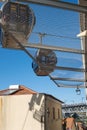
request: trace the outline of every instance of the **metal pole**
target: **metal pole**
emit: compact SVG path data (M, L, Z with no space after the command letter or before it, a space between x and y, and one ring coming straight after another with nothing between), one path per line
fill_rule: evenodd
M71 3L59 1L60 0L56 1L58 0L16 0L18 1L22 2L20 1L27 2L37 4L48 6L59 8L65 9L78 12L86 13L87 12L87 8L83 6Z

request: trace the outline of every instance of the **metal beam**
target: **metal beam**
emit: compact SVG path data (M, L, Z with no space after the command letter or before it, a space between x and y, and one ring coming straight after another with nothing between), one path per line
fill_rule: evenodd
M75 85L68 85L58 84L56 83L57 86L65 88L77 88L77 86L80 88L86 88L86 86L82 85L81 86Z
M74 85L67 84L57 83L56 80L53 80L51 75L49 75L49 77L57 86L58 87L71 88L78 88L76 87L81 88L86 88L86 86L80 84Z
M86 86L82 86L81 84L81 86L75 85L66 85L60 84L59 83L60 87L69 88L77 88L77 86L80 88L86 88ZM57 83L56 82L56 84L57 84Z
M77 68L65 67L59 66L55 66L55 69L58 70L64 70L69 71L82 72L86 72L86 70L81 68ZM47 69L48 68L49 69L50 68L51 70L52 66L44 66L44 70L46 68Z
M79 79L69 78L65 78L55 77L51 77L52 80L58 80L67 81L80 82L85 82L85 80L83 79Z
M64 52L73 53L80 54L84 54L84 50L81 50L68 48L55 46L50 46L38 44L32 43L28 43L26 44L21 44L25 47L33 48L44 49L48 49L56 51L60 51Z
M86 13L87 12L87 8L83 6L71 3L65 2L54 0L16 0L19 1L27 2L31 3L29 2L36 4L45 5L46 6L50 6L54 7L59 8L70 10L78 12Z
M75 68L67 67L55 66L55 69L62 70L72 71L81 72L85 72L85 69L79 68Z
M87 13L83 14L80 14L80 32L85 32L83 31L87 30ZM82 56L83 65L86 71L84 74L84 77L87 83L87 53L85 53L86 54ZM82 37L81 40L81 44L82 50L83 48L85 52L87 52L87 36L86 35ZM87 7L87 0L79 0L79 4L85 7Z

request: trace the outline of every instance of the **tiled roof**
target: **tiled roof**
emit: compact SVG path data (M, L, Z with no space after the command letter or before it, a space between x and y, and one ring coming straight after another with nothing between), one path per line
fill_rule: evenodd
M19 95L30 94L34 94L38 93L22 85L18 85L20 86L17 88L11 88L3 90L0 91L0 96L7 95Z

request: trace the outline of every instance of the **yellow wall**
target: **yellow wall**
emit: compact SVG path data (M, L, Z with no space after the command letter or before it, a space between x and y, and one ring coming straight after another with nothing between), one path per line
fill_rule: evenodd
M41 113L39 112L41 108L43 100L44 100L44 95L40 96L39 95L39 94L32 95L32 94L30 95L26 95L10 96L1 96L0 99L2 99L2 101L0 101L0 130L31 130L35 129L36 130L44 130L44 124L45 123L41 122L41 115L43 112Z

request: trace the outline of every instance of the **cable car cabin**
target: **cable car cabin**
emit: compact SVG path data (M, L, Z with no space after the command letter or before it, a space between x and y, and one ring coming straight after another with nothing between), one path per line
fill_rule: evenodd
M56 63L57 63L57 59L56 55L52 50L40 49L39 49L36 54L36 61L33 61L32 63L32 67L34 71L36 74L36 75L41 76L48 76L49 74L50 73L54 71Z
M5 41L9 43L5 43L3 39L2 38L3 43L1 44L5 45L3 46L8 45L8 47L10 47L12 43L12 41L10 40L13 40L9 37L10 38L5 37L8 35L4 35L8 33L6 32L10 32L22 42L23 41L27 38L28 38L31 33L32 30L35 24L35 18L34 14L32 10L28 5L16 2L5 2L1 8L1 23L3 26L2 32L3 38L8 39ZM14 47L15 49L15 44ZM9 42L8 40L9 38Z
M33 12L29 6L28 5L15 2L6 2L2 7L1 9L2 13L1 22L3 25L7 27L8 31L11 31L17 33L22 33L26 36L28 36L32 29L35 23L35 17Z

